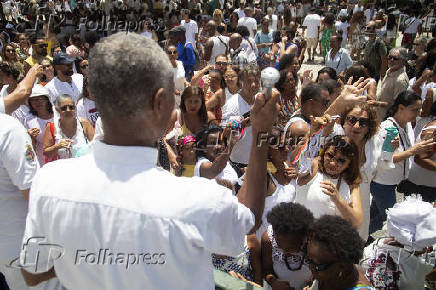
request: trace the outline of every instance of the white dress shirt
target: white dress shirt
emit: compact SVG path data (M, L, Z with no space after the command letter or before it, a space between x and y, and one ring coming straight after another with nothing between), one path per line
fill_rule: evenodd
M242 252L245 236L254 225L254 216L249 209L239 203L231 191L218 185L214 181L196 177L191 178L177 177L156 166L158 152L155 148L130 146L113 146L95 140L92 153L83 157L52 162L43 167L35 177L32 187L24 241L31 236L44 236L48 244L61 245L63 254L60 258L41 259L41 272L54 265L58 279L68 289L163 289L214 289L211 253L218 253L234 257ZM35 273L34 267L25 269ZM40 255L44 254L40 248Z
M55 76L51 81L46 84L45 88L47 88L49 92L50 96L50 100L52 104L53 104L57 97L62 94L66 94L71 96L76 104L77 104L79 97L82 93L83 89L83 75L76 73L72 75L72 80L71 84L67 82L62 82Z

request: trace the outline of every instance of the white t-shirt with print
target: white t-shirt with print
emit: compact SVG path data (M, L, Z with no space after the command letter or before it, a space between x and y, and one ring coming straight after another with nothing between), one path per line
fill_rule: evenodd
M95 103L94 101L87 98L83 98L78 101L77 106L77 116L80 120L82 118L88 120L94 128L98 117L99 117L99 113L96 108Z
M257 23L255 19L251 17L243 17L238 20L238 26L246 26L248 29L250 33L250 37L253 39L257 30Z

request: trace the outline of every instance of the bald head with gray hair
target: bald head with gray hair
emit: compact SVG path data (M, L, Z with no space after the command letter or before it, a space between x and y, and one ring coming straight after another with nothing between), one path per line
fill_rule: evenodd
M167 94L173 94L174 89L173 74L173 68L166 53L152 40L136 34L117 33L100 41L91 51L89 59L89 85L102 118L133 119L151 106L154 97L159 89L163 88Z

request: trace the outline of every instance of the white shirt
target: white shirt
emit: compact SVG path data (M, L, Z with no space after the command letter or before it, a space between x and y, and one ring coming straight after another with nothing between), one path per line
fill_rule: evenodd
M228 50L229 37L220 35L221 36L214 36L210 38L213 42L213 46L211 54L210 59L208 62L209 65L214 65L216 56L220 54L226 54L227 48Z
M191 19L189 22L185 22L185 20L181 20L181 24L180 25L185 27L186 31L185 33L186 39L186 41L192 43L194 49L196 48L196 44L195 35L198 34L198 27L197 22Z
M335 27L337 32L342 31L342 35L343 39L341 45L343 48L347 42L348 28L351 25L347 22L336 21Z
M238 20L238 26L246 26L248 29L250 33L250 37L253 39L257 30L257 23L255 19L251 17L243 17Z
M353 62L347 50L343 48L341 48L340 47L333 60L331 56L332 48L327 54L325 64L326 67L330 67L336 70L337 74L339 74L347 69L353 65Z
M353 14L354 14L360 11L363 11L364 7L363 6L359 6L357 3L353 9Z
M256 45L255 41L253 38L249 37L248 39L243 38L243 39L240 45L245 51L248 62L253 63L254 63L257 61L258 49Z
M213 289L214 285L211 257L212 252L236 257L243 251L245 234L254 226L254 215L232 195L231 191L210 180L194 177L188 179L176 176L156 166L158 151L154 148L130 146L111 146L96 140L93 145L93 153L80 158L61 160L47 164L35 177L32 187L24 241L30 236L44 236L49 244L62 245L64 254L60 259L41 259L42 264L54 265L57 276L66 289L142 289L146 284L149 289ZM124 256L124 261L114 259L107 255ZM126 267L128 252L133 254ZM22 251L22 258L33 253ZM46 265L40 265L44 271Z
M25 124L24 125L26 129L37 128L41 131L40 132L37 137L36 140L36 152L40 167L41 165L42 167L45 163L45 157L43 153L43 138L46 127L47 122L52 122L53 118L46 120L43 119L36 116L31 115L25 120Z
M53 104L57 97L62 94L66 94L71 96L76 104L79 98L80 94L82 94L83 88L83 75L76 73L72 75L72 83L64 82L60 81L56 76L51 81L46 84L45 88L48 89L50 96L50 100L52 104Z
M238 18L240 19L246 16L245 15L244 9L238 8L233 11L235 12L238 14Z
M99 117L99 113L96 108L95 103L94 101L84 97L79 100L77 104L77 116L80 120L82 118L88 120L93 127L94 127L98 117Z
M271 18L269 15L267 15L264 17L270 20L269 28L269 31L276 31L277 29L278 20L278 16L274 14L272 16L271 14Z
M306 38L318 38L318 33L319 27L321 24L321 19L319 15L317 14L310 14L305 17L305 18L302 25L303 26L307 27L306 34Z
M411 18L406 19L404 23L405 27L404 33L415 34L417 33L418 29L418 27L422 24L422 20L418 18L414 17L409 17Z
M366 24L367 24L371 21L372 15L372 10L370 9L366 9L364 12Z
M222 108L222 116L223 120L231 120L242 116L246 113L250 111L251 105L246 102L238 92L230 98ZM234 146L230 157L231 161L244 164L248 164L249 157L252 141L252 127L245 127L243 136Z
M395 163L394 164L394 168L385 168L382 170L377 169L376 175L373 181L385 185L396 185L403 180L407 178L411 162L411 158ZM414 132L412 128L411 123L407 123L405 130L396 123L393 118L389 118L380 124L380 129L378 133L381 138L385 139L386 133L385 128L391 127L395 127L394 123L395 123L399 132L401 142L400 142L399 146L394 152L394 154L408 149L414 145L415 138L414 137Z
M30 109L25 105L21 105L20 107L13 112L12 111L11 116L15 118L24 126L25 124L25 120L29 117L31 116Z
M228 180L229 181L234 185L238 182L238 176L236 172L230 164L228 161L225 167L215 178ZM205 162L210 162L207 158L203 157L200 157L195 166L194 171L194 176L202 177L201 176L200 171L201 165Z

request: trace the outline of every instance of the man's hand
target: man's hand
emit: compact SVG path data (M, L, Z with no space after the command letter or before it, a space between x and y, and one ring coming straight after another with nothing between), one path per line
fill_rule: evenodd
M36 139L40 132L40 129L36 128L32 128L28 129L28 134L29 134L31 138L36 140Z

